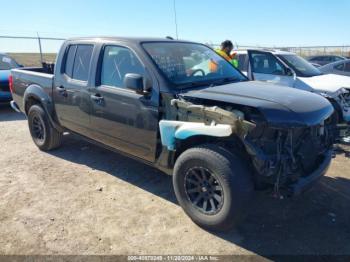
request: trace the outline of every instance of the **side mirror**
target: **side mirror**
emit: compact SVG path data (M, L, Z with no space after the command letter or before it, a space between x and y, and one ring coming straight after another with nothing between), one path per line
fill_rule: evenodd
M131 73L128 74L126 74L124 80L124 86L129 89L134 90L137 94L141 94L145 95L149 93L150 89L146 88L144 81L144 77L142 75Z

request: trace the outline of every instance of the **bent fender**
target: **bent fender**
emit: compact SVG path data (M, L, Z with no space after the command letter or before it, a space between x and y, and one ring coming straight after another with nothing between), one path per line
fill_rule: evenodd
M159 122L160 129L161 139L163 146L165 146L171 151L175 150L175 145L176 139L183 140L193 136L199 135L203 135L215 137L229 137L232 133L232 126L223 124L213 125L206 125L203 123L189 122L173 121L163 120Z

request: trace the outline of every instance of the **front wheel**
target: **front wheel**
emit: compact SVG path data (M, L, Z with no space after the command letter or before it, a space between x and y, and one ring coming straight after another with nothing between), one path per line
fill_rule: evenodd
M39 105L34 105L30 107L28 114L28 123L30 132L33 140L37 147L41 150L45 151L49 151L59 147L61 144L62 137L62 133L58 132L51 124L43 108Z
M242 162L239 157L216 145L207 145L187 150L177 159L174 170L173 182L175 193L179 203L184 210L194 222L203 227L210 230L226 230L236 225L239 220L242 216L245 208L253 193L253 183L251 180L249 172Z

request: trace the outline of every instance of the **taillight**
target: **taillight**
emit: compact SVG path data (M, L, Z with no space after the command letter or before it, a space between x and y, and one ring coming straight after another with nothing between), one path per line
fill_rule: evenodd
M10 75L8 80L9 84L9 88L12 94L14 92L13 87L13 77L14 76Z

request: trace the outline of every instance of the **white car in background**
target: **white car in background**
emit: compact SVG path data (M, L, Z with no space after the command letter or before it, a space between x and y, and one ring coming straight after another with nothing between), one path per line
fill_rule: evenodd
M320 94L330 100L336 111L333 117L333 122L340 124L350 124L350 77L331 74L324 74L318 69L301 57L293 53L279 50L267 50L242 50L236 51L239 64L239 69L251 80L265 81L285 86L304 90Z

